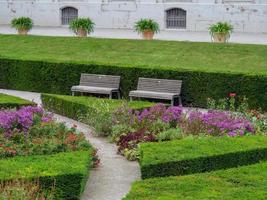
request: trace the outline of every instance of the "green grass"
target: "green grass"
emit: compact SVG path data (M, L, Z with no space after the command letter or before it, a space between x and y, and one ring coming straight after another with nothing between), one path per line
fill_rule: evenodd
M0 108L9 108L25 106L30 105L34 105L36 104L32 102L18 97L13 96L0 93Z
M189 174L222 169L259 162L261 160L267 160L267 136L247 136L245 137L232 138L228 137L192 138L167 142L155 143L142 143L140 149L141 154L140 163L142 175L143 178L149 178L153 177L177 175Z
M71 37L52 37L30 36L25 37L10 35L0 35L0 59L3 58L38 61L59 62L80 63L127 67L150 68L160 68L176 70L197 70L211 72L230 72L237 73L260 74L267 75L267 45L261 45L227 44L200 43L165 41L117 40L119 39L104 39L88 38L84 39Z
M134 183L130 192L124 200L196 200L231 200L235 199L242 200L265 200L267 195L267 162L258 164L225 170L208 173L176 177L160 178L148 179Z

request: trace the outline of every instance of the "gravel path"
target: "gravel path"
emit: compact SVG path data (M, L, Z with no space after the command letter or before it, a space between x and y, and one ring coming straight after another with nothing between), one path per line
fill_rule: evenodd
M85 133L86 136L94 147L98 149L98 153L101 163L99 167L90 171L90 177L87 183L85 191L81 199L84 200L119 200L127 194L130 189L132 182L136 180L140 179L140 171L139 166L137 162L128 162L125 158L121 156L116 153L117 149L115 145L110 143L104 138L94 137L91 133L90 128L86 125L60 115L55 115L55 117L58 121L65 122L69 127L76 123L78 130L79 130ZM20 97L26 99L31 100L39 104L41 104L40 94L38 93L20 91L0 89L0 93L8 94Z

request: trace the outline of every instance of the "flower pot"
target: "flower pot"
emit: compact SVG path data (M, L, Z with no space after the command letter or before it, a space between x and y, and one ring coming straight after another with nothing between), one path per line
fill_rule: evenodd
M87 31L84 29L78 29L76 34L77 34L78 37L87 37Z
M230 36L229 33L214 33L213 36L213 41L217 43L226 43L228 40Z
M18 30L18 34L21 35L27 35L28 34L28 30L24 28L19 28Z
M148 40L152 40L154 36L154 32L150 30L146 30L142 32L143 38L143 39Z

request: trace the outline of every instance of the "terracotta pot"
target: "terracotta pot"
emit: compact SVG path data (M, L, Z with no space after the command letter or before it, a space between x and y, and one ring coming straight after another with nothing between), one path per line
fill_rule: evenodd
M76 34L77 34L78 37L87 37L87 31L84 29L78 29Z
M21 35L27 35L28 34L28 30L24 28L20 28L19 30L18 28L18 34Z
M150 30L146 30L142 32L143 38L143 39L148 40L152 40L154 36L154 32Z
M213 41L217 43L224 43L228 42L228 40L230 36L228 33L214 33L213 36Z

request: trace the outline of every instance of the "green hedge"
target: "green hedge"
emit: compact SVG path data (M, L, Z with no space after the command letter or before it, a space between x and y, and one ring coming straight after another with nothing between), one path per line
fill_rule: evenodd
M161 178L148 179L134 183L130 192L123 200L189 200L230 200L236 199L241 200L265 200L267 196L267 162L225 170L220 170L215 172L185 176Z
M88 114L93 116L94 118L95 110L103 110L103 112L111 112L123 105L123 103L128 104L130 108L138 110L150 107L155 104L150 102L144 101L135 101L129 102L122 100L109 99L92 97L78 96L57 95L49 94L41 94L42 103L44 107L48 110L68 117L74 119L78 119L79 116Z
M51 187L55 182L55 199L69 200L73 200L78 199L83 191L88 177L88 173L91 166L92 162L91 152L87 151L77 151L75 152L61 153L50 155L33 156L23 157L16 157L8 159L4 159L0 160L0 181L6 180L19 179L34 179L39 178L42 187L47 188Z
M0 61L0 86L5 88L49 93L70 94L70 89L72 85L79 84L80 73L88 73L122 75L122 89L124 97L128 96L129 91L136 88L138 77L164 78L169 79L179 79L183 80L182 95L183 102L185 106L206 107L206 98L210 97L216 99L227 97L230 92L236 92L240 96L244 95L249 98L249 103L251 108L257 108L261 107L263 110L267 110L267 94L266 90L267 86L267 76L258 74L251 75L247 74L240 74L231 72L227 73L199 71L194 71L174 69L161 67L162 68L144 68L124 67L107 63L102 65L96 64L58 63L54 63L48 62L6 59L2 58Z
M142 178L160 177L165 176L180 175L204 172L221 169L223 169L256 163L262 160L267 160L267 137L263 136L245 136L247 137L229 138L231 137L207 138L190 138L168 142L154 143L145 143L140 145L140 162Z
M30 101L17 97L9 95L3 94L0 93L0 109L3 108L18 108L23 106L27 106L31 105L32 106L36 105L36 104Z

